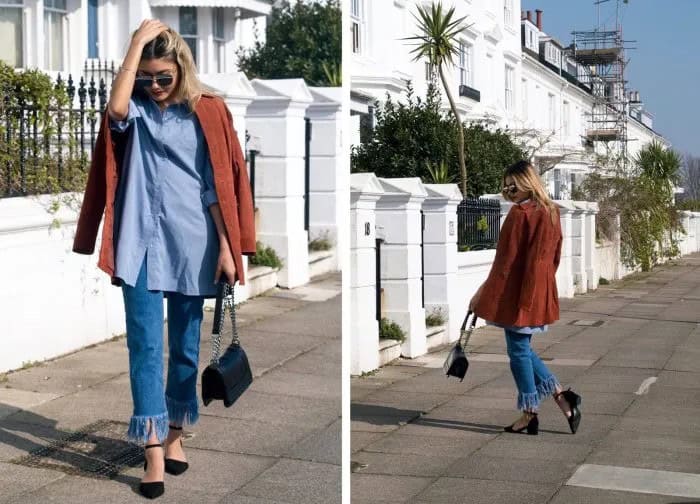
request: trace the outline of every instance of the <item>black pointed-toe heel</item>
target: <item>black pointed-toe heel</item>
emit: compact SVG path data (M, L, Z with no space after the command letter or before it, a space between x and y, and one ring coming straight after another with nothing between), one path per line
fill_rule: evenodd
M576 433L581 420L581 413L580 409L581 401L581 396L573 392L570 388L554 396L557 398L562 395L569 405L571 415L567 418L572 434Z
M180 475L186 471L189 466L187 462L168 458L165 458L165 471L172 475ZM178 427L171 425L168 427L173 430L182 430L182 427ZM179 440L182 447L182 436Z
M157 481L155 482L141 482L139 486L139 490L141 494L145 497L150 499L154 499L163 495L164 491L164 481ZM153 444L151 445L147 445L143 448L147 449L157 447L162 447L162 444ZM147 460L144 463L144 472L147 468Z
M538 418L537 413L529 413L532 417L526 426L519 429L514 429L513 427L515 423L508 426L504 427L504 432L515 433L522 433L526 431L528 435L538 435L539 426L539 422Z

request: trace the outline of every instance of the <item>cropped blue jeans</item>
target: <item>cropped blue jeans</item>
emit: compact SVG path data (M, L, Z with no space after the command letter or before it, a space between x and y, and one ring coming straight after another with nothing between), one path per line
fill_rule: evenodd
M204 297L184 295L172 292L167 293L168 345L169 351L167 375L167 383L164 388L164 368L163 350L164 316L163 303L164 295L163 291L149 291L146 286L146 258L144 258L136 284L132 287L122 283L122 288L125 308L131 392L134 407L128 430L128 438L146 443L154 427L159 443L167 437L169 423L180 426L186 423L193 424L198 420L198 403L196 391L201 323L203 318Z
M541 400L554 393L559 383L556 377L546 366L531 347L531 334L521 333L506 329L505 334L508 355L510 360L510 367L518 390L517 409L524 411L537 411Z

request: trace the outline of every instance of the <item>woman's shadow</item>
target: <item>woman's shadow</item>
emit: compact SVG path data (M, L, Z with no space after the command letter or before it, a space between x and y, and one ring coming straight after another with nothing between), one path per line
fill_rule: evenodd
M33 468L51 469L71 475L77 475L97 479L110 479L124 484L130 487L134 493L138 493L140 479L120 473L123 469L142 465L144 460L142 447L123 439L125 424L107 420L100 420L77 431L65 431L56 428L57 421L26 410L15 411L14 407L0 403L0 413L8 409L15 412L0 418L0 455L7 451L7 446L21 452L6 462Z

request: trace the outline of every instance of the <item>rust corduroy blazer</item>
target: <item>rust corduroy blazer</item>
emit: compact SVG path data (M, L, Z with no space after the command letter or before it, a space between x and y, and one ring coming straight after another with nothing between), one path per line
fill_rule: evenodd
M244 156L232 120L231 114L223 100L213 95L203 94L195 108L195 113L200 123L207 145L213 172L216 193L237 272L238 281L245 284L242 256L256 254L256 243L252 195ZM91 255L94 251L98 230L104 212L104 221L98 267L111 276L113 285L120 285L120 280L114 277L115 266L113 237L114 205L126 140L130 130L122 134L111 131L109 127L109 116L105 110L96 142L73 245L73 252Z
M501 230L495 259L490 272L474 310L478 317L504 326L538 326L551 323L559 319L559 309L558 294L555 275L559 264L562 244L562 235L558 209L553 223L549 214L545 208L532 201L513 206L506 218Z

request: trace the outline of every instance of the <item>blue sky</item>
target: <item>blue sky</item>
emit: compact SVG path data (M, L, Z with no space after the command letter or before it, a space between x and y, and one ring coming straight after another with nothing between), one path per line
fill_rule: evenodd
M654 128L666 137L679 152L700 156L700 139L698 123L700 119L700 100L697 91L700 87L700 0L629 0L628 4L620 3L623 37L637 42L630 44L637 48L626 53L630 61L626 69L627 89L639 90L646 108L654 115ZM560 40L566 47L572 40L571 31L593 29L597 23L597 8L592 0L521 0L521 9L533 11L538 8L543 10L543 30ZM612 0L600 6L600 20L609 29L614 27L616 1Z

